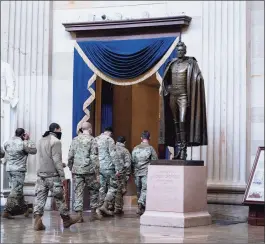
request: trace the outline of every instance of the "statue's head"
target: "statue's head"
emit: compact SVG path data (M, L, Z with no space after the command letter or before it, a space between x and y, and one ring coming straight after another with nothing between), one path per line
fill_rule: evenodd
M184 42L179 41L177 44L176 49L178 58L183 58L185 56L186 52L186 44L185 46Z

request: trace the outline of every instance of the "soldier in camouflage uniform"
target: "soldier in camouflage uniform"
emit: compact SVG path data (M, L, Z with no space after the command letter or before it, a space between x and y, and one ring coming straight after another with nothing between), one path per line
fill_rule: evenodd
M114 213L117 214L122 214L123 212L123 204L124 206L123 197L125 195L127 187L127 182L131 173L131 155L129 151L125 148L125 144L126 142L125 137L121 136L119 136L117 140L116 146L116 150L118 162L121 166L122 170L121 174L118 178L118 186L116 195L115 200L115 209Z
M61 129L59 125L53 122L49 127L49 131L46 131L42 138L39 142L38 149L38 165L39 167L37 171L38 179L37 177L36 190L37 195L36 198L36 205L34 208L34 230L38 231L46 229L42 222L42 217L44 210L49 191L51 191L54 198L62 219L64 228L67 228L74 224L80 220L80 216L72 218L69 216L69 212L65 202L63 184L65 177L62 160L61 137Z
M23 214L23 212L26 218L29 214L28 203L24 200L23 191L25 176L27 169L27 158L29 154L36 154L37 150L34 142L29 140L29 135L24 132L26 131L22 128L18 128L15 133L15 136L4 144L4 148L6 153L5 157L7 166L6 165L6 169L10 183L11 187L11 191L7 199L7 202L4 209L3 217L9 219L13 219L12 215Z
M73 175L75 196L74 211L78 213L80 217L80 222L84 222L83 215L83 197L85 184L87 185L90 191L90 198L91 216L90 220L92 221L97 219L101 219L101 215L99 211L96 211L99 203L99 191L100 187L99 178L99 168L98 149L97 144L93 136L91 136L92 131L91 124L85 121L82 125L82 132L78 136L74 138L70 147L68 158L68 165Z
M137 186L138 207L137 214L140 215L144 214L146 203L146 198L147 182L148 164L149 166L151 160L156 160L158 159L157 154L153 147L149 144L150 137L150 133L148 131L144 131L141 136L141 140L142 140L141 144L140 144L133 149L132 154L132 167L134 172L135 178L136 188Z
M113 212L108 210L108 204L112 202L115 197L116 192L117 188L117 178L122 171L122 168L119 168L120 165L118 163L116 153L116 149L114 141L111 137L112 135L112 128L108 127L100 136L96 137L97 145L98 143L98 148L100 168L100 186L101 184L100 191L100 209L104 214L109 215L113 215Z

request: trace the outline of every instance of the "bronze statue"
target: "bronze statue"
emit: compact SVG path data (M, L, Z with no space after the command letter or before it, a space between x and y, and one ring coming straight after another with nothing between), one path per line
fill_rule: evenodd
M207 134L206 111L204 84L204 80L196 60L194 57L185 56L186 52L186 45L180 40L176 47L177 51L177 58L172 59L167 66L164 74L161 89L161 95L163 95L161 113L161 138L166 146L174 147L174 159L186 160L188 146L194 146L207 145Z

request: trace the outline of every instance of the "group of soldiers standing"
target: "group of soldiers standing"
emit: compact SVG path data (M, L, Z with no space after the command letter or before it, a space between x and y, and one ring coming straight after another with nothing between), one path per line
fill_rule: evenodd
M96 137L92 137L92 128L90 122L83 122L78 136L74 138L71 144L68 155L68 166L72 174L74 185L74 196L75 194L74 210L78 215L71 217L67 208L64 196L64 192L63 183L65 179L64 168L66 166L62 161L61 136L62 135L61 128L58 124L52 123L44 134L36 147L35 143L31 141L28 134L21 128L17 129L14 137L4 144L4 151L1 147L1 158L5 157L9 179L11 186L11 191L8 197L3 214L3 218L11 219L15 214L23 214L27 217L30 211L23 195L23 188L26 171L26 161L29 154L37 154L38 168L37 172L36 193L36 203L33 211L34 217L34 228L36 231L45 229L42 218L49 191L51 191L62 219L64 227L67 228L76 223L84 222L83 213L83 203L84 189L86 184L89 190L91 214L90 221L99 220L106 216L110 216L123 213L123 197L126 192L128 179L132 173L134 176L137 189L138 205L137 215L141 215L145 212L148 167L151 160L157 160L157 155L153 147L149 144L150 134L147 130L141 134L141 143L134 148L131 155L126 146L126 138L120 135L115 142L112 137L113 132L111 127L106 128L102 134Z

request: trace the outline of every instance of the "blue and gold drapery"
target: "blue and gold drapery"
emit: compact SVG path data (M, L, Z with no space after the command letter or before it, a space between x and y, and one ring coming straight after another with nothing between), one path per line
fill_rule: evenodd
M87 121L90 117L90 106L95 98L95 81L98 76L104 80L113 84L125 86L139 83L144 81L151 76L156 74L157 81L161 83L165 67L169 60L173 58L175 55L174 49L178 41L178 37L165 37L161 38L125 40L105 41L83 41L75 43L74 56L73 98L73 137L75 136L83 121Z

